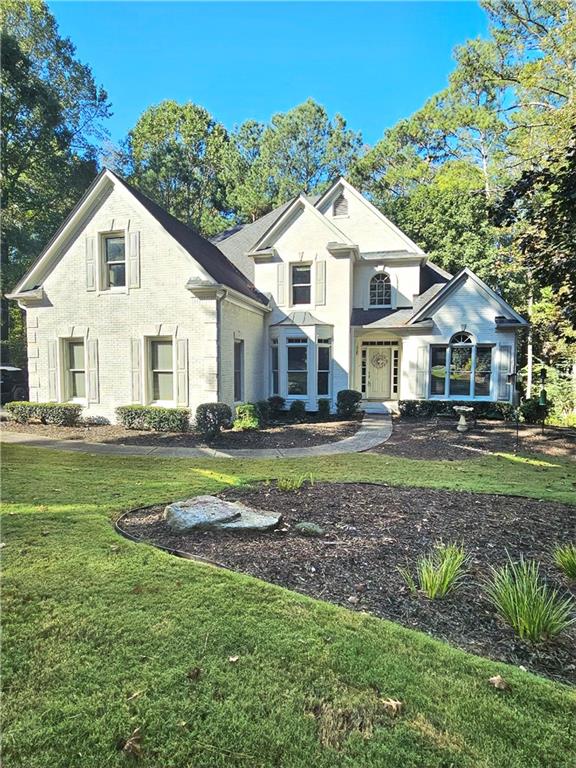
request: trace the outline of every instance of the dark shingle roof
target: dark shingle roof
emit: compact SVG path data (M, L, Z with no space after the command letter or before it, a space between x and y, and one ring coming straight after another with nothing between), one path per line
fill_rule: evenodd
M245 275L223 254L219 248L170 214L135 187L114 173L113 175L120 181L161 225L190 255L194 260L198 262L215 281L228 287L263 304L268 304L268 299L260 293Z

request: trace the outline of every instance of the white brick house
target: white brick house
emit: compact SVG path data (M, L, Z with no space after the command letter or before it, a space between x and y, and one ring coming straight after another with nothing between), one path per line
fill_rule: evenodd
M275 394L305 401L308 409L316 410L318 398L335 399L339 389L359 389L368 403L392 403L400 399L511 400L508 376L514 366L517 332L527 322L467 268L453 277L429 261L424 252L342 178L318 199L300 196L253 223L236 227L208 242L107 169L100 174L11 295L27 314L30 400L37 401L79 401L85 406L85 415L113 418L116 406L137 403L195 407L204 402L254 401Z

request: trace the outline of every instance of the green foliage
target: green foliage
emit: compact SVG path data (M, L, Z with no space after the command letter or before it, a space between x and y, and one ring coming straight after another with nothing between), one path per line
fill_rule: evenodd
M271 412L271 408L270 403L266 400L261 400L256 403L259 418L261 427L265 427L269 424Z
M359 405L362 398L362 394L354 390L348 389L346 390L340 390L337 395L337 413L340 418L352 418L359 412Z
M141 430L149 430L163 432L188 432L190 412L185 408L171 408L133 404L116 408L116 414L118 422L128 429Z
M563 572L565 576L571 580L576 580L576 543L569 543L565 545L556 547L553 554L555 565Z
M244 403L236 406L236 416L233 425L234 430L243 431L257 430L261 427L260 414L257 405L252 403Z
M301 421L305 418L306 412L306 405L304 401L300 400L294 400L290 402L289 413L291 417L294 421Z
M268 398L268 402L270 407L271 416L275 417L279 416L285 409L285 398L277 395L274 395Z
M427 418L439 415L446 415L455 416L454 406L473 406L475 418L496 419L510 421L515 418L515 411L511 404L504 402L478 402L447 400L400 400L398 405L401 417L410 418Z
M307 521L302 521L294 524L294 530L303 535L309 537L320 537L325 535L325 530L320 526L315 523Z
M558 591L545 583L541 577L539 564L535 561L526 561L522 556L517 564L511 560L502 568L492 568L491 576L486 586L486 596L503 620L511 626L521 639L536 643L552 639L564 631L576 621L571 615L574 608L574 601L569 597L562 598Z
M398 569L412 594L415 594L418 589L431 599L442 598L457 588L465 574L467 557L462 546L455 544L438 544L430 554L419 559L416 568L416 578L413 577L408 568L402 568Z
M552 407L552 403L548 399L545 405L540 405L538 396L535 396L523 401L520 405L520 411L524 421L531 424L537 424L545 421Z
M282 491L293 491L300 490L306 481L312 486L314 483L314 476L310 473L304 473L306 474L292 475L285 477L278 478L277 483L278 489Z
M4 406L16 423L26 424L32 421L39 421L43 424L47 424L59 426L76 426L82 410L81 404L65 403L40 403L24 401L13 401L8 403Z
M330 399L326 398L318 398L318 414L321 419L327 419L330 415L331 407L331 403Z
M232 420L232 412L228 404L215 402L202 404L197 407L195 421L195 429L202 435L207 438L212 438L217 436L220 432L222 428L228 426Z

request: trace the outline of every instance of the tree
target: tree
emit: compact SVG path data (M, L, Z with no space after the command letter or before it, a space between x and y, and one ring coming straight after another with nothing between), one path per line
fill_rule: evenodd
M265 127L253 122L245 124L236 132L235 137L239 151L244 160L235 199L240 215L251 220L300 193L311 195L322 193L336 177L347 174L349 168L358 155L362 145L361 136L347 128L345 119L337 114L331 120L324 107L310 99L285 113L279 113L273 116L269 125Z
M181 105L174 101L165 101L146 110L129 134L126 146L126 168L131 181L172 214L201 233L209 236L225 228L232 214L229 198L230 169L238 165L237 151L226 130L203 108L191 103Z
M41 0L2 0L2 115L0 191L3 211L1 237L2 294L19 279L91 181L96 171L96 143L104 134L101 123L110 114L106 93L95 85L90 69L76 59L74 45L60 36L54 18ZM2 343L6 352L9 327L8 303L2 296Z

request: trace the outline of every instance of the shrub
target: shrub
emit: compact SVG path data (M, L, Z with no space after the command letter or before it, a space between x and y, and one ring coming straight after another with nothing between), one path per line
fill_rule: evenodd
M552 407L551 401L548 401L546 405L540 405L539 401L539 397L532 397L520 403L520 411L524 421L533 424L545 421Z
M268 398L268 403L270 407L271 414L274 416L278 416L285 408L285 398L278 395L274 395Z
M293 400L290 405L289 412L293 420L300 421L304 419L306 412L306 406L304 401L300 400Z
M270 416L271 408L269 403L266 399L262 401L258 401L256 404L260 422L260 426L263 427L267 426L270 420Z
M492 568L491 576L486 586L486 596L502 619L511 626L521 639L525 639L535 643L555 637L574 623L571 613L574 603L570 597L562 598L557 590L552 588L543 581L540 575L539 564L535 561L526 561L521 557L517 564L509 560L508 564L498 569Z
M44 424L49 424L59 426L73 426L77 424L82 408L81 404L71 403L39 403L24 401L13 401L5 404L6 409L17 423L26 424L33 420L37 420Z
M213 403L205 403L198 406L196 413L195 425L198 432L203 436L209 438L217 436L220 432L222 427L229 425L232 419L232 413L230 407L224 403L215 402Z
M187 432L189 427L189 410L185 408L169 408L134 404L116 408L116 415L119 422L128 429L157 431L162 432Z
M234 430L241 431L257 430L260 426L260 417L258 409L256 405L252 403L244 403L236 406L236 416L233 426Z
M398 404L400 415L407 418L427 418L438 415L447 415L455 417L454 406L463 405L472 406L474 410L474 418L482 418L509 421L515 419L514 407L508 402L487 402L444 400L400 400Z
M307 481L312 485L314 484L314 479L312 473L308 473L297 477L293 477L279 478L277 481L277 486L280 491L291 491L300 490L304 483Z
M345 418L350 418L354 416L358 413L359 404L362 398L362 394L355 390L348 389L339 391L337 395L337 410L338 416Z
M300 521L294 526L294 530L301 534L305 536L312 537L316 537L325 535L325 530L320 526L315 523L307 521Z
M553 555L555 564L564 574L568 578L572 580L576 580L576 543L571 543L565 545L556 547Z
M407 568L398 569L412 594L416 594L418 588L430 599L442 598L455 589L461 581L465 572L467 558L462 546L455 544L438 544L432 553L419 559L416 568L416 580Z
M327 419L330 415L331 407L331 403L329 399L325 398L319 398L318 401L318 414L321 419Z

